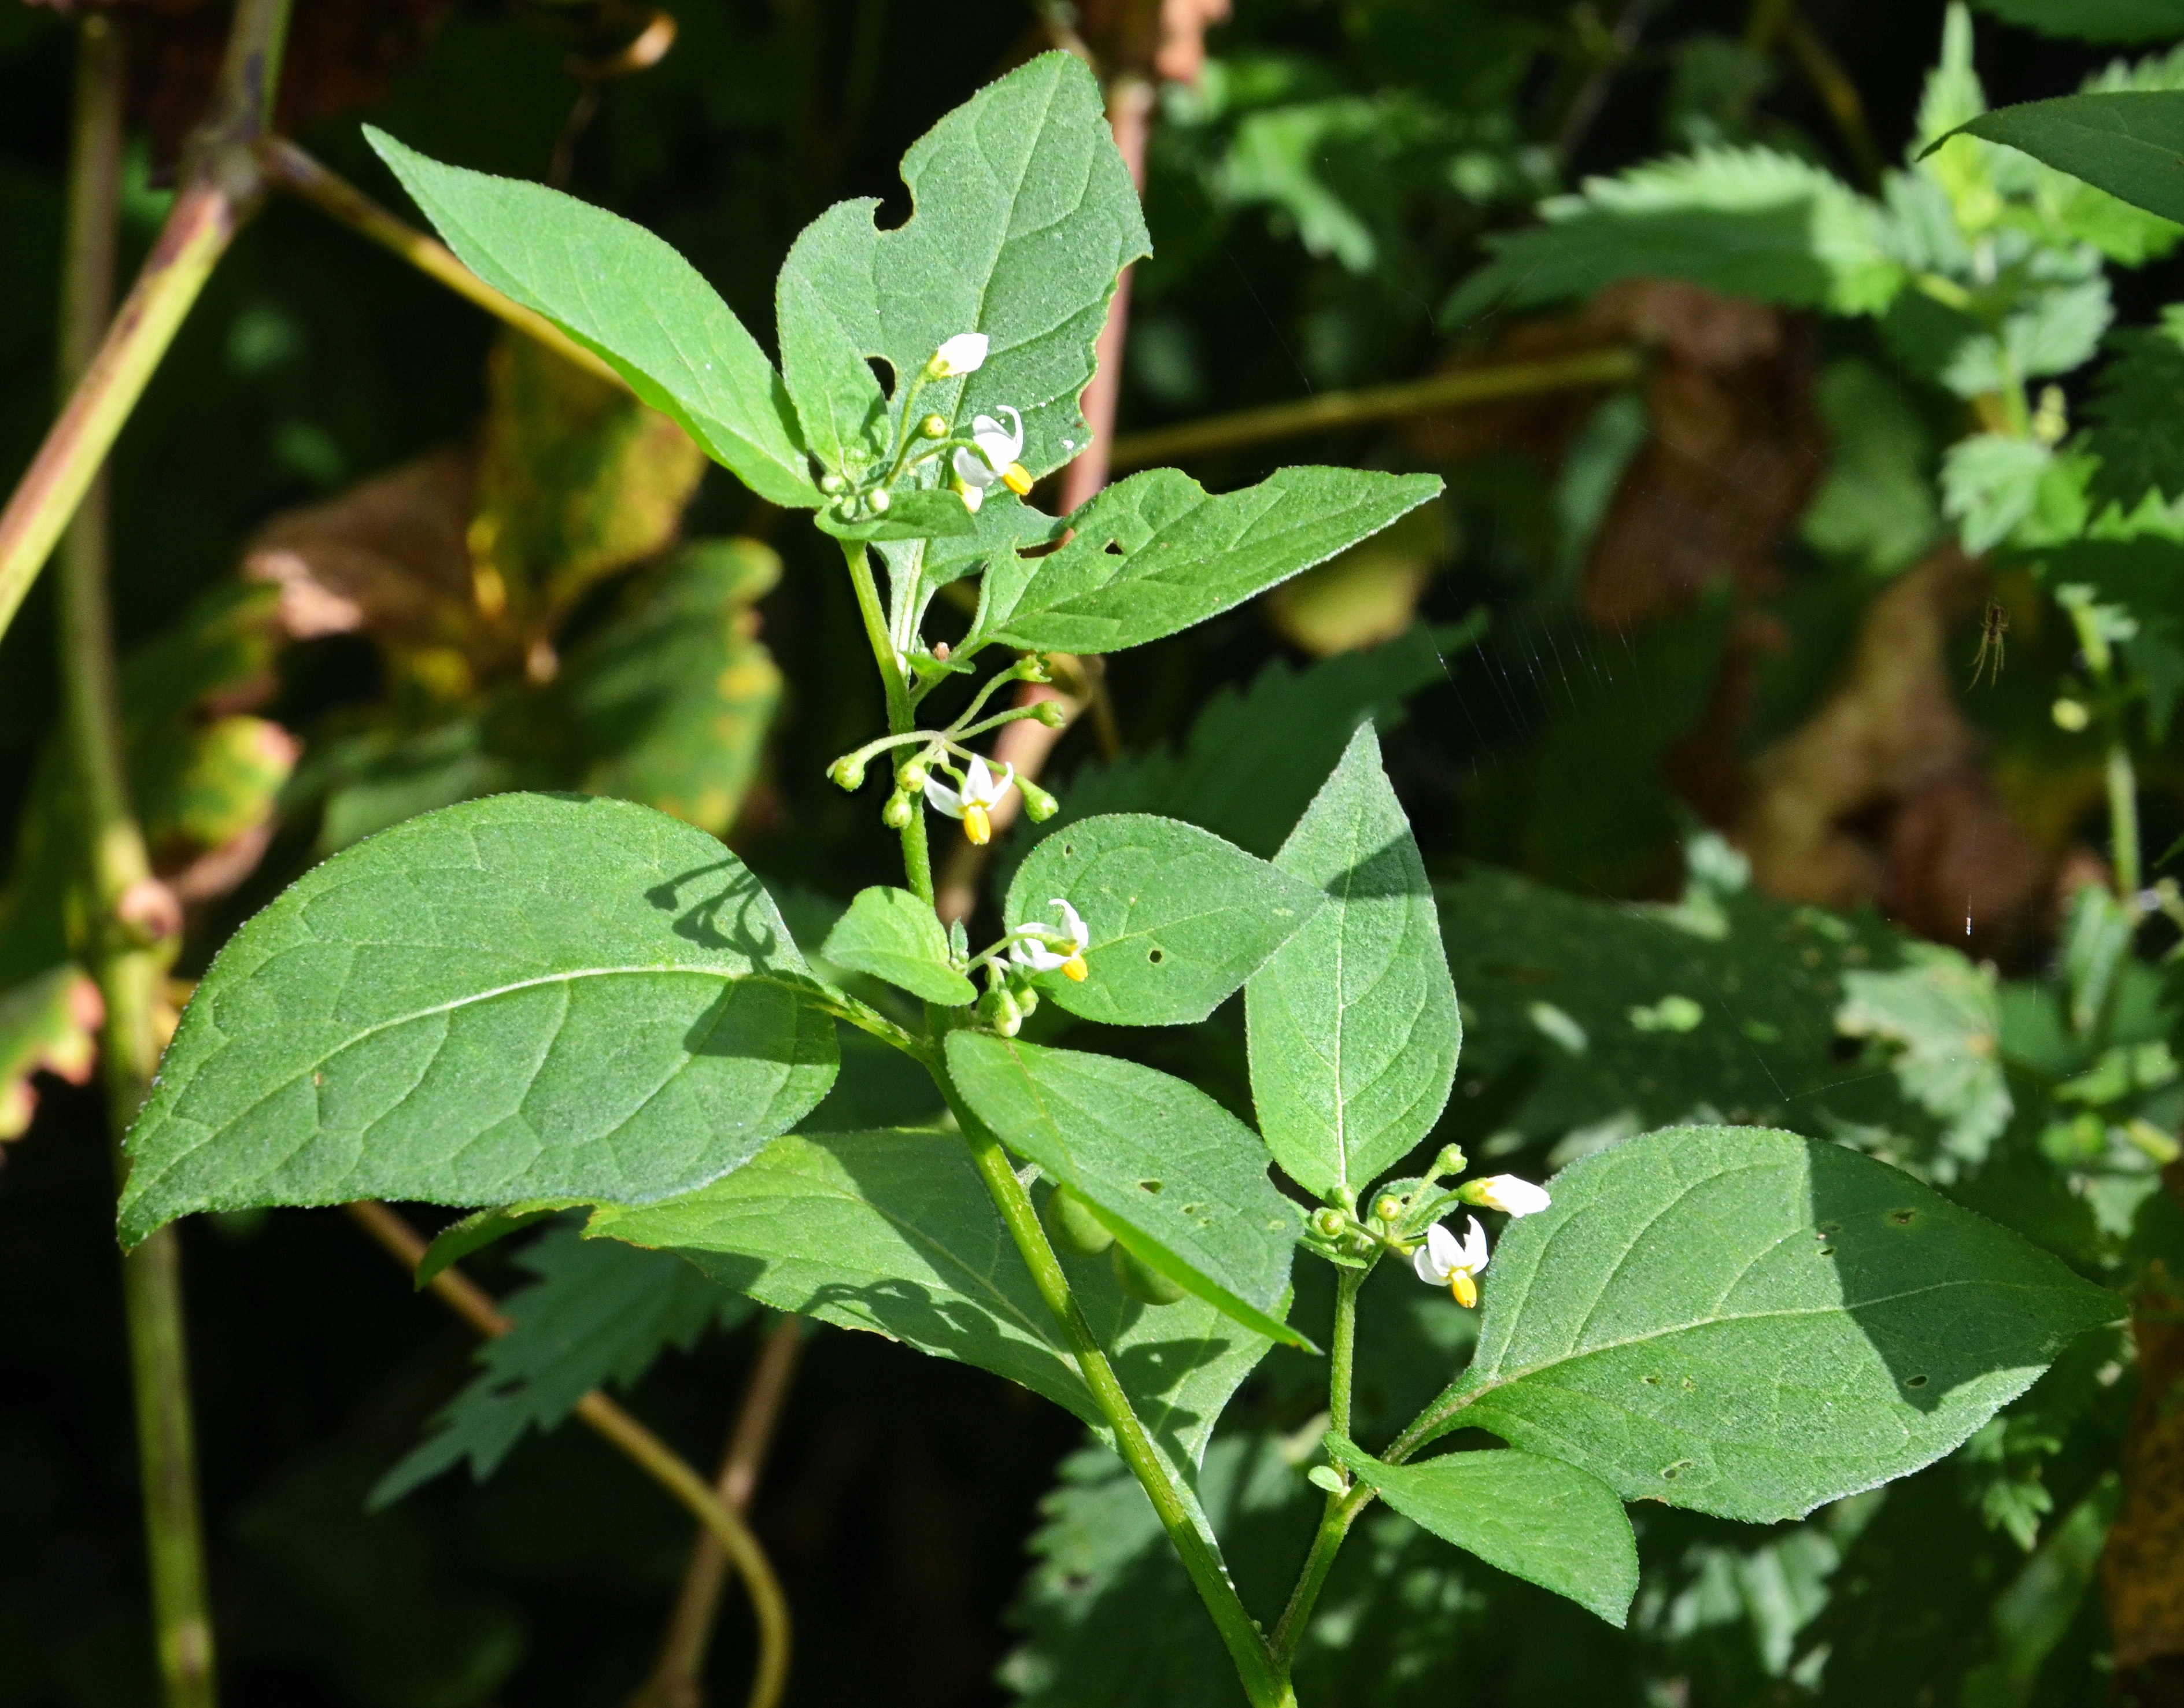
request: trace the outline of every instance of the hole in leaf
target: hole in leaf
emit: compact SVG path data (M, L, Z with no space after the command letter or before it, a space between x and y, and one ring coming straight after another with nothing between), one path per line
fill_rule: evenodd
M1660 1383L1660 1378L1656 1375L1649 1375L1641 1378L1646 1384L1658 1387Z
M883 394L891 398L895 395L895 379L892 364L881 357L867 356L866 360Z
M1164 1189L1164 1182L1157 1179L1140 1180L1137 1184L1140 1190L1156 1195Z
M1156 946L1149 951L1149 962L1156 965L1164 961L1164 950Z
M1819 1225L1816 1236L1837 1234L1841 1229L1841 1223L1831 1221L1828 1223Z
M1073 844L1065 843L1062 848L1062 854L1065 858L1073 856Z
M1685 1458L1663 1467L1660 1474L1666 1480L1675 1480L1685 1470L1691 1467L1694 1461Z
M1182 1207L1184 1215L1194 1217L1202 1216L1204 1213L1204 1205L1197 1204L1186 1204Z
M1907 1378L1905 1383L1906 1388L1916 1389L1927 1386L1931 1377L1925 1374L1917 1374Z
M1117 541L1110 540L1103 549L1104 554L1123 557L1126 555L1123 546Z
M1888 1221L1900 1226L1908 1226L1916 1219L1917 1211L1908 1209L1900 1209L1888 1213Z
M1830 1257L1835 1255L1835 1248L1831 1245L1824 1245L1819 1247L1818 1255L1824 1258Z

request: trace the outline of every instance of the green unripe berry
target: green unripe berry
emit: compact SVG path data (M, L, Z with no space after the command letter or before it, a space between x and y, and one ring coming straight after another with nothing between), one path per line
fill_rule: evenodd
M1181 1301L1186 1291L1172 1279L1147 1266L1117 1242L1109 1249L1110 1263L1119 1284L1127 1295L1150 1306L1167 1306Z
M1311 1219L1312 1227L1323 1238L1332 1239L1340 1235L1346 1224L1342 1212L1329 1206L1314 1212Z
M1089 1257L1100 1255L1114 1244L1114 1236L1093 1214L1084 1201L1066 1188L1058 1188L1049 1195L1040 1209L1040 1218L1050 1237L1057 1246L1074 1255Z
M1384 1223L1392 1224L1401 1216L1404 1206L1402 1201L1394 1194L1384 1194L1376 1200L1373 1212L1375 1217Z
M822 491L829 494L839 493L845 489L846 483L842 476L837 473L827 472L819 478L818 486Z
M949 431L949 424L946 419L937 412L926 416L920 424L920 431L925 437L936 440L944 438Z
M1061 729L1067 723L1067 713L1058 701L1045 699L1037 703L1034 709L1034 718L1050 729Z
M900 789L907 793L914 793L922 791L929 777L928 771L922 763L913 760L904 765L895 774Z

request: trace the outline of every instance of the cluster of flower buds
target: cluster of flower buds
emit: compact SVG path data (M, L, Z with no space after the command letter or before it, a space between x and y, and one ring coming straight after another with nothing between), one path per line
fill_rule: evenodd
M1367 1260L1384 1251L1407 1256L1421 1282L1448 1288L1458 1303L1468 1308L1479 1301L1477 1279L1490 1260L1486 1236L1476 1216L1468 1216L1461 1238L1441 1219L1459 1205L1490 1208L1515 1219L1551 1208L1551 1196L1543 1188L1513 1175L1502 1174L1468 1181L1451 1190L1436 1189L1440 1178L1462 1172L1468 1164L1460 1146L1446 1146L1428 1173L1415 1182L1401 1182L1379 1193L1363 1218L1349 1202L1324 1206L1312 1216L1312 1232L1352 1260Z

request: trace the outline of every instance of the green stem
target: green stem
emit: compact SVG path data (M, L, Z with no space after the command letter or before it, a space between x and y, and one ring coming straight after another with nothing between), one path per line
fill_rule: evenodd
M2127 904L2132 903L2142 887L2142 880L2134 765L2128 745L2120 729L2113 735L2105 762L2106 784L2111 828L2112 854L2117 891Z
M870 647L881 675L891 733L908 733L911 728L911 709L900 659L889 635L885 612L872 572L866 548L862 542L842 541L841 544Z
M1374 1497L1372 1490L1359 1483L1346 1494L1330 1494L1306 1562L1275 1630L1272 1644L1274 1662L1286 1677L1308 1624L1310 1616L1353 1522Z
M1329 1417L1332 1432L1346 1438L1350 1436L1357 1296L1370 1269L1338 1269L1337 1293L1330 1352Z
M1261 1633L1241 1601L1215 1544L1202 1530L1170 1466L1148 1436L1075 1298L1024 1185L1011 1166L1000 1142L967 1105L943 1064L934 1063L932 1074L965 1135L974 1162L1067 1344L1082 1378L1113 1433L1117 1449L1143 1487L1223 1638L1253 1708L1293 1708L1294 1694Z
M105 476L94 462L59 549L59 620L68 754L81 819L86 885L94 906L87 954L105 1006L101 1054L118 1176L123 1170L121 1139L148 1090L159 1047L160 956L118 918L123 898L151 877L145 842L130 803L118 672L109 598L109 517ZM188 1382L178 1238L169 1227L123 1256L122 1265L157 1659L168 1708L212 1708L216 1694ZM92 360L113 301L121 154L123 70L119 30L94 13L81 25L59 337L60 381L65 392Z
M905 871L912 892L928 906L934 904L935 896L924 803L922 796L911 802L911 816L900 832Z

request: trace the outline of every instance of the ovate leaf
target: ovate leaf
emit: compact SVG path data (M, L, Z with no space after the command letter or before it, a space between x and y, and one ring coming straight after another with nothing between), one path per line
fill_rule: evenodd
M1019 411L1026 438L1020 460L1036 476L1062 465L1089 442L1078 400L1095 372L1094 350L1120 270L1151 250L1128 173L1113 142L1098 84L1081 61L1057 51L1042 55L989 85L940 120L905 154L901 175L914 204L911 219L886 232L874 227L877 199L838 204L806 230L792 259L794 288L822 298L827 317L840 327L830 372L847 348L884 361L893 371L893 407L899 418L911 382L944 340L968 331L991 340L983 365L967 376L927 384L914 406L919 414L937 411L967 431L978 414ZM805 380L794 378L800 409L842 407L807 397ZM854 383L845 373L826 388L838 401Z
M1328 900L1246 985L1251 1089L1261 1127L1278 1162L1294 1181L1318 1196L1346 1185L1359 1192L1422 1139L1439 1119L1452 1084L1462 1034L1456 992L1441 946L1435 900L1409 826L1380 765L1379 742L1369 721L1357 729L1340 763L1275 860L1276 867L1320 888Z
M1074 537L1061 548L1041 558L1000 558L987 570L980 610L964 647L998 641L1022 647L1100 654L1138 645L1196 625L1379 531L1441 490L1440 477L1325 468L1288 469L1245 491L1214 496L1179 470L1164 468L1131 476L1103 492L1068 519Z
M466 804L413 820L331 859L306 875L229 940L198 987L131 1136L121 1233L131 1244L165 1221L195 1210L387 1198L479 1206L553 1197L638 1202L688 1189L735 1168L817 1104L837 1071L833 1021L805 999L812 983L770 897L714 838L645 807L598 798L512 794Z
M588 1243L574 1227L551 1230L516 1260L538 1279L505 1300L504 1310L515 1324L507 1333L484 1344L476 1356L481 1372L433 1421L433 1433L385 1474L371 1494L371 1505L386 1505L467 1458L475 1479L488 1478L528 1430L556 1427L588 1391L610 1383L627 1389L671 1346L687 1350L710 1325L733 1327L750 1314L749 1304L679 1259L609 1243Z
M960 1030L948 1038L948 1064L963 1097L1007 1146L1089 1204L1098 1219L1145 1263L1261 1334L1303 1346L1309 1344L1284 1323L1292 1248L1303 1230L1303 1212L1268 1180L1263 1148L1250 1131L1195 1086L1141 1065L1094 1054L1042 1048Z
M2184 221L2184 91L2110 91L2068 96L2003 107L1982 114L1958 128L1964 133L2016 147L2132 204L2170 220Z
M801 421L805 441L825 468L861 481L892 448L888 402L857 341L862 325L846 320L838 304L854 304L870 297L870 209L845 203L828 210L806 228L792 248L776 282L777 310L783 377Z
M820 954L826 960L881 978L928 1001L950 1006L963 1006L976 1000L976 988L952 963L947 935L931 906L908 891L877 886L861 892L827 936Z
M2077 1333L2121 1315L2122 1303L2011 1232L1954 1205L1908 1176L1841 1147L1761 1128L1685 1127L1663 1130L1582 1160L1555 1178L1552 1208L1507 1227L1486 1276L1479 1348L1472 1366L1427 1413L1438 1430L1472 1426L1594 1472L1625 1499L1649 1498L1728 1517L1772 1522L1918 1469L1953 1449L2032 1381Z
M1203 1020L1249 977L1322 906L1319 890L1206 832L1175 821L1124 813L1084 820L1042 841L1020 866L1008 893L1005 915L1011 928L1030 921L1060 928L1056 899L1073 905L1088 928L1088 978L1078 982L1057 972L1043 976L1040 987L1063 1007L1088 1019L1130 1025L1186 1024Z
M810 508L820 502L785 387L757 343L697 270L669 245L642 227L545 186L442 164L366 126L366 137L461 260L494 287L548 318L610 363L644 401L672 418L759 495L779 505Z
M718 1280L772 1306L850 1328L880 1332L923 1351L988 1368L1056 1402L1100 1432L1106 1427L958 1135L923 1130L790 1135L777 1140L744 1169L698 1192L651 1206L600 1209L588 1232L632 1243L676 1249ZM1270 1344L1198 1299L1150 1309L1123 1294L1106 1260L1063 1255L1073 1292L1148 1429L1179 1468L1195 1466L1226 1402Z
M1383 1465L1341 1438L1331 1435L1326 1443L1331 1458L1418 1526L1503 1570L1573 1600L1621 1629L1637 1587L1639 1569L1635 1536L1620 1499L1597 1477L1560 1460L1524 1452L1493 1450L1451 1454L1408 1466Z

